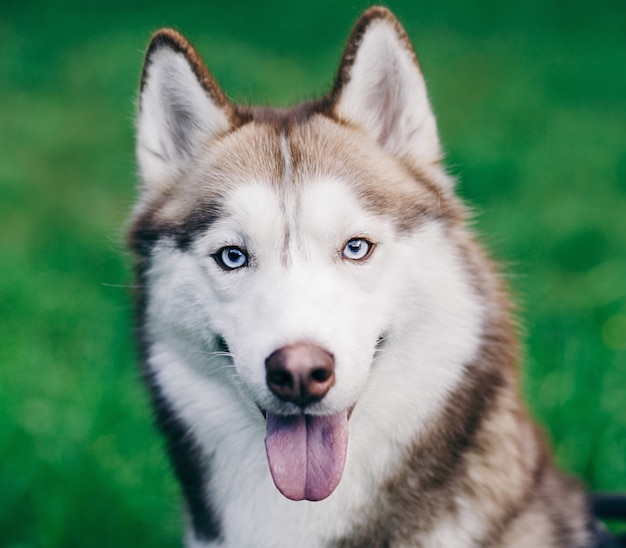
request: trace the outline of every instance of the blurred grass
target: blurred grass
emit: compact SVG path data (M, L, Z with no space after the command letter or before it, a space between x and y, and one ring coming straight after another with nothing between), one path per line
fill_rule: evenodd
M133 123L135 94L144 48L152 30L165 25L180 28L196 45L225 89L236 100L285 106L328 89L349 28L367 3L303 2L165 3L27 1L2 3L0 23L0 545L14 547L63 546L177 546L181 537L180 500L151 421L143 388L139 382L131 334L131 312L126 285L132 280L119 234L134 195ZM559 463L597 490L626 490L626 5L622 0L498 2L449 0L421 4L399 0L388 3L406 27L421 58L452 172L460 176L459 190L477 210L476 227L505 268L520 306L527 346L524 372L525 394L534 413L546 426Z

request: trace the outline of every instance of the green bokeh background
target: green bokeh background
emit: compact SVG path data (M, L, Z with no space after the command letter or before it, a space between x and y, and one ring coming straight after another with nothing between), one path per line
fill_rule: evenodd
M2 1L0 5L0 545L13 547L178 546L181 538L180 498L151 421L147 400L139 378L131 335L130 262L123 248L122 226L134 198L136 180L133 153L134 106L143 51L152 32L161 26L178 27L198 48L227 93L235 100L285 106L327 90L352 23L368 3L361 1L170 2ZM626 3L622 0L568 1L444 0L415 2L397 0L388 3L405 26L420 56L446 149L450 171L459 176L459 189L476 211L475 227L506 271L518 303L525 341L524 392L534 415L545 425L559 464L597 490L626 490Z

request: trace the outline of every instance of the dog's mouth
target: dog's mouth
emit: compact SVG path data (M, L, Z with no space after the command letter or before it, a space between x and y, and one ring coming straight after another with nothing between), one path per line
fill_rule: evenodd
M317 501L325 499L335 490L342 476L346 457L348 438L348 423L349 411L345 410L330 416L317 416L304 414L285 416L266 412L266 449L271 475L278 490L287 498L297 501L302 500Z
M301 404L302 412L294 414L283 414L258 407L266 422L265 446L270 472L274 483L279 492L287 498L296 501L320 501L330 496L336 489L342 477L346 460L349 432L348 423L356 404L342 411L328 415L317 415L306 413L306 406ZM382 336L376 344L382 344ZM222 338L222 345L226 345Z

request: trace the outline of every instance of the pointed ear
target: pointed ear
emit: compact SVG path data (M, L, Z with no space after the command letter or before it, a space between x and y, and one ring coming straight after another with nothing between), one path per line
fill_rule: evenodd
M391 153L408 159L418 165L440 162L442 155L435 120L428 99L424 80L415 54L405 32L390 11L381 7L373 7L366 11L357 23L348 42L331 95L335 116L364 128L383 148Z
M179 33L170 29L160 29L152 38L147 50L142 74L138 116L136 152L144 190L159 189L172 182L190 167L199 148L218 135L229 130L232 124L233 107L217 85L195 50Z

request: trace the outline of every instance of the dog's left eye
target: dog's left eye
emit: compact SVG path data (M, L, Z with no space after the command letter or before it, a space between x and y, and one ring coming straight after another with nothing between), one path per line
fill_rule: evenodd
M235 270L243 267L247 265L249 261L249 257L246 251L236 246L228 246L222 248L212 255L212 256L219 266L225 270Z
M355 261L360 261L369 257L375 245L363 238L353 238L346 243L342 253L342 257Z

